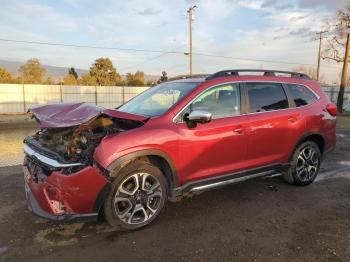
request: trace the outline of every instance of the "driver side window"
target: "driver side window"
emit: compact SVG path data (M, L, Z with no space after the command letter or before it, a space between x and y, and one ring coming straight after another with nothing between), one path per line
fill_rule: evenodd
M239 85L238 83L231 83L218 86L208 89L198 97L184 110L180 116L182 121L185 114L191 112L195 110L203 110L211 113L213 119L235 116L240 115L241 107Z

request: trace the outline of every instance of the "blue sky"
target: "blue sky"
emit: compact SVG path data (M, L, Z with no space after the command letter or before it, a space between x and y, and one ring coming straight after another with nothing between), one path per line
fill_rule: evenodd
M192 3L198 4L193 25L193 52L248 59L275 60L301 64L316 64L318 44L315 33L323 28L324 21L333 17L337 9L343 7L349 0L300 0L294 1L282 0L200 0L196 1L180 0L134 0L122 1L102 0L98 1L84 0L41 1L37 0L10 1L0 0L0 38L33 41L38 41L85 45L188 52L188 19L186 11ZM165 69L172 75L188 72L188 57L181 54L177 54L74 48L51 46L43 46L4 42L0 42L0 59L23 61L36 56L44 64L59 66L71 66L87 69L97 57L110 57L119 72L124 73L140 69L149 74L158 74ZM194 54L194 73L210 73L221 69L238 67L292 69L298 65L282 64L208 57ZM339 66L325 63L322 72L330 82L339 75Z

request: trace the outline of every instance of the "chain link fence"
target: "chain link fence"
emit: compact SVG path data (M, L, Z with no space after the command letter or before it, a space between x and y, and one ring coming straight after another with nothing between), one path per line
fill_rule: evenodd
M333 103L337 104L337 100L339 89L339 87L335 86L322 86L322 88L327 95ZM345 90L344 95L343 110L346 111L350 112L350 90L349 92L350 87L346 87Z

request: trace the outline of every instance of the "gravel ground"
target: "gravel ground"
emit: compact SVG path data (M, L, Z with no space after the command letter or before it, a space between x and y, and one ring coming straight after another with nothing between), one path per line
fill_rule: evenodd
M338 132L338 144L335 152L329 155L323 164L322 171L317 180L312 185L305 187L296 187L285 184L280 177L253 180L200 194L177 203L168 203L164 212L150 227L134 232L115 232L104 221L57 224L36 217L26 209L21 170L19 166L0 168L0 261L166 261L315 261L350 261L350 129L340 128Z

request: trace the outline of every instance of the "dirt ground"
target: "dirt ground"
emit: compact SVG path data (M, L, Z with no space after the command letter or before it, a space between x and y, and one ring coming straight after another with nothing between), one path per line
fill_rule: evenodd
M254 180L203 193L176 203L168 203L164 212L152 225L136 232L114 232L104 221L57 224L38 218L29 212L26 208L21 167L12 167L0 168L0 261L270 261L350 261L350 127L342 122L337 132L338 142L336 150L328 156L323 164L321 174L312 185L305 187L296 187L285 184L280 177Z

